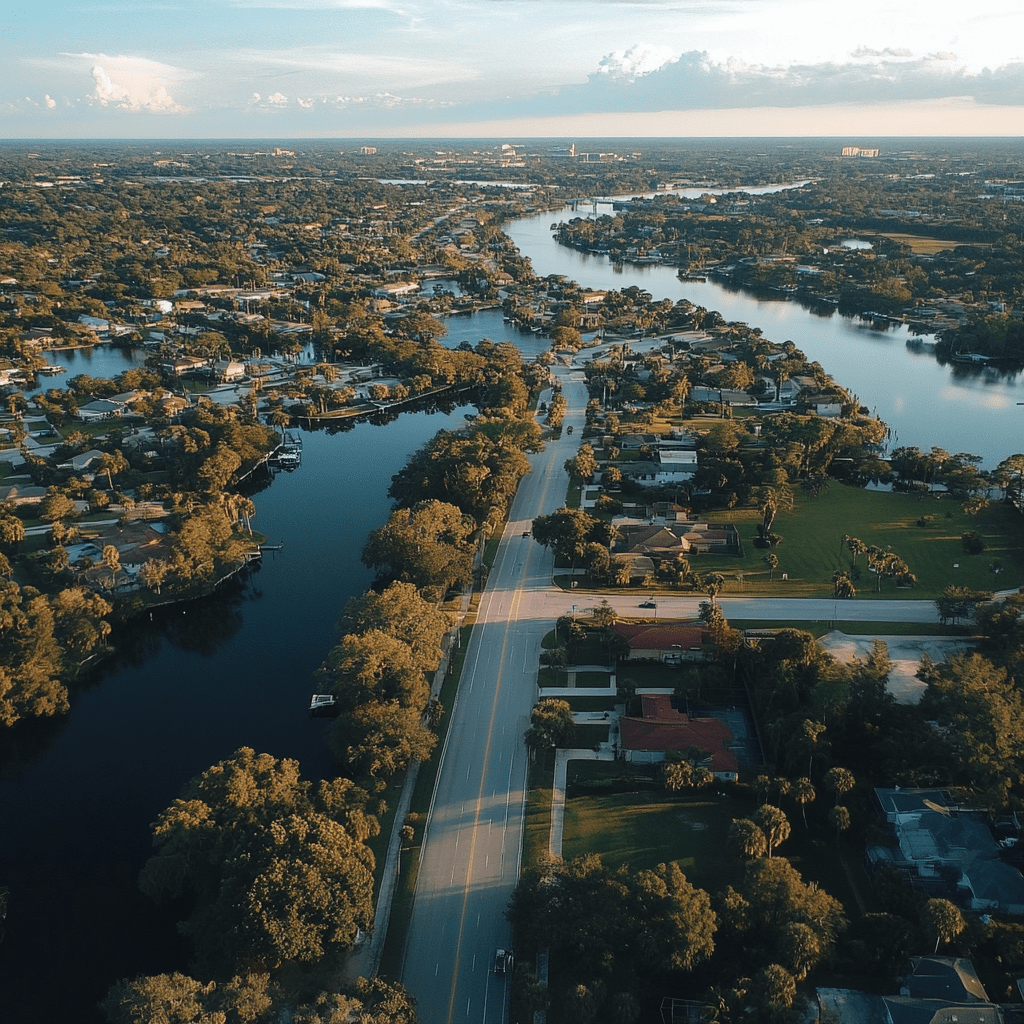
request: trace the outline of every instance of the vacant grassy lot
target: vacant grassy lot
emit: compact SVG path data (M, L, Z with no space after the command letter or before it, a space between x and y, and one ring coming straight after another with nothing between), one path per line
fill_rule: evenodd
M754 798L739 791L724 797L715 786L676 797L642 782L636 791L571 797L566 803L563 855L566 859L585 854L597 854L612 868L627 863L633 872L675 861L693 884L714 893L741 879L744 865L727 850L727 835L733 819L752 815L756 807ZM849 917L878 909L858 855L845 845L839 846L821 814L809 813L810 827L805 829L799 812L790 800L782 807L791 821L792 833L775 854L787 858L807 881L814 881L843 904ZM617 762L569 762L569 781L624 786L633 770Z
M693 884L713 892L732 882L739 872L739 864L723 854L732 818L748 816L754 809L753 804L720 797L706 790L679 798L668 797L662 790L570 798L566 804L562 854L566 859L588 853L597 853L612 868L627 863L632 871L653 868L658 864L676 862ZM621 773L622 767L613 763L607 766Z

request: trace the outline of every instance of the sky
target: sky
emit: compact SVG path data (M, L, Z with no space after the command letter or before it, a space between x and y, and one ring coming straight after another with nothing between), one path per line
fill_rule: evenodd
M1020 0L863 0L842 4L816 0L407 0L69 0L8 0L0 17L0 138L252 138L798 136L1024 135L1024 3Z

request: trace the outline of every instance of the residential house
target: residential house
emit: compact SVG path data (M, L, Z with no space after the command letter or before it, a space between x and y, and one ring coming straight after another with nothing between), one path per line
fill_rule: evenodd
M615 546L616 553L635 552L662 557L673 558L680 554L714 553L719 554L741 554L741 548L738 532L733 524L718 524L692 521L639 524L616 518L613 522L622 536Z
M47 488L33 485L28 477L23 478L28 482L9 483L12 478L8 477L4 485L0 485L0 502L7 502L16 506L38 504L49 493Z
M212 377L216 380L222 382L227 382L238 381L244 379L246 375L245 365L239 361L219 359L214 361L210 369Z
M951 899L974 910L991 910L1024 916L1024 878L1013 860L1012 842L1002 846L997 842L981 810L961 808L945 790L917 790L875 789L875 799L894 836L895 846L872 846L867 851L868 862L873 865L888 863L900 870L915 887L935 895Z
M182 376L198 372L209 366L210 360L202 357L187 355L181 355L164 361L160 365L161 371L177 376Z
M636 623L615 623L611 629L626 640L630 650L624 661L655 661L667 664L680 664L685 661L706 661L710 636L701 625L667 620Z
M126 404L112 399L96 399L90 402L80 406L75 414L76 418L84 422L96 422L121 417L125 412L127 408Z
M913 957L900 981L900 994L880 995L847 989L817 988L818 1019L835 1024L965 1024L1003 1024L1007 1019L1002 1008L991 1002L970 959L930 955Z
M93 449L76 455L69 460L58 465L59 469L69 469L76 473L81 473L100 461L105 453L99 450Z
M702 753L697 764L708 768L720 781L737 781L739 765L736 756L730 748L733 738L729 727L719 719L693 717L674 708L669 694L642 694L641 699L642 716L638 718L626 716L619 719L623 759L635 763L656 763L664 760L669 751L685 751L695 748Z

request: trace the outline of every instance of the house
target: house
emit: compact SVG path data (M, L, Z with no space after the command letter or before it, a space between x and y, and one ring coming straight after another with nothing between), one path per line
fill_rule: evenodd
M126 410L126 405L122 402L118 402L111 399L96 399L79 407L76 414L76 418L84 422L96 422L122 416Z
M707 655L709 636L701 625L667 620L659 622L616 623L610 628L625 639L629 646L629 652L624 661L656 661L668 664L679 664L685 661L704 661Z
M160 364L160 368L163 372L178 376L194 373L208 366L210 360L196 356L183 355L165 361Z
M397 282L393 283L381 285L374 288L372 293L375 298L392 300L410 296L420 290L420 286L415 282Z
M950 799L948 792L941 790L917 790L875 789L874 797L896 840L895 846L872 846L867 849L867 859L872 866L887 862L901 871L915 888L950 899L974 910L991 910L1024 916L1024 880L1019 869L1009 861L1010 852L998 844L979 810L962 808Z
M680 554L703 553L740 554L741 550L738 532L733 524L720 524L686 521L641 524L617 519L612 522L619 530L621 538L615 546L616 553L638 552L672 558Z
M699 763L710 769L716 778L725 781L737 781L739 765L736 756L729 747L733 738L728 725L714 718L695 718L672 707L670 695L665 694L642 694L641 699L642 717L620 717L621 744L624 758L633 763L656 763L662 761L668 751L685 751L694 747L705 754Z
M900 994L880 995L846 989L818 988L816 992L820 1020L840 1024L997 1024L1004 1024L1003 1010L990 1000L970 960L963 958L932 956L913 957L900 980Z
M246 375L245 365L239 361L219 359L221 360L215 360L211 368L211 374L213 378L221 382L226 382L242 380Z
M16 506L38 504L48 494L48 488L35 486L30 483L25 484L15 483L4 486L0 485L0 502L7 502ZM12 478L8 477L8 481Z
M71 469L73 472L78 473L85 471L91 466L101 460L104 454L102 451L93 449L76 455L71 459L57 466L61 469Z

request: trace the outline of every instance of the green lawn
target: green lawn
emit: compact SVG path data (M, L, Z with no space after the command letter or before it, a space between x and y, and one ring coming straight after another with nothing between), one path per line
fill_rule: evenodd
M724 593L781 596L831 595L831 576L836 569L850 570L852 557L840 541L844 535L859 537L864 543L890 549L906 562L919 581L913 590L897 590L892 580L883 580L877 595L875 576L867 571L864 555L858 559L857 599L902 597L934 600L950 582L978 589L1007 589L1024 584L1024 548L1020 515L1010 506L995 502L976 516L966 516L959 503L951 499L863 490L833 482L829 490L816 498L798 496L791 511L779 511L772 529L785 539L774 551L780 563L770 584L762 550L753 545L759 516L752 510L708 513L709 520L736 523L745 550L742 557L698 556L691 563L700 572L719 571L727 577ZM976 557L965 554L960 537L967 530L978 531L986 542L986 550ZM918 518L933 514L937 519L925 529L917 525ZM997 559L1005 569L996 577L988 568ZM742 585L734 578L737 571L745 573Z
M575 683L576 687L586 687L590 688L599 687L610 687L611 683L611 678L609 673L605 672L584 671L575 673Z
M632 871L652 868L661 863L676 862L693 884L711 891L723 888L738 877L742 869L738 861L723 854L733 818L746 816L753 812L753 803L703 793L670 799L662 790L615 794L599 796L574 797L566 801L563 855L566 859L589 853L599 854L605 863L614 868L627 863ZM601 762L601 766L622 773L621 765Z

